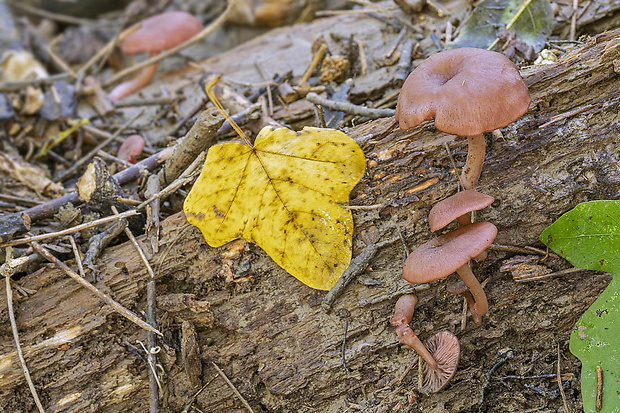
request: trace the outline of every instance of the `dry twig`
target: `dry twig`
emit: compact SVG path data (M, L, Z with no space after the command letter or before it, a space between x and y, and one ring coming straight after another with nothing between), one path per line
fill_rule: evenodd
M156 365L156 355L152 351L156 346L156 339L153 331L149 331L147 337L148 340L147 359L149 367L148 373L149 379L150 406L149 413L157 413L159 409L159 394L158 390L160 385L154 366ZM151 301L147 305L148 321L154 330L156 326L154 303L155 301L155 275L151 266L142 248L129 228L125 227L124 231L137 251L146 268L150 278L147 284L147 300ZM115 216L119 214L116 207L112 206L111 208Z
M56 177L55 181L60 182L72 174L81 167L87 163L97 154L99 150L101 150L108 145L127 128L138 118L143 115L143 110L141 110L114 132L114 134L107 139L102 142L81 158L70 167L63 171Z
M175 180L187 167L187 165L194 161L197 156L215 143L216 136L224 121L224 117L214 108L210 108L203 111L189 131L174 147L173 153L166 161L164 166L159 173L160 182L163 186Z
M0 248L25 244L66 235L96 226L140 214L135 210L128 210L118 215L106 217L60 231L17 239L0 244Z
M7 252L6 262L0 268L0 275L4 276L6 281L6 289L8 313L18 356L20 360L24 375L36 405L38 409L41 413L45 412L33 383L26 363L23 354L20 343L13 306L13 300L12 289L10 283L10 278L16 271L16 269L21 267L23 262L27 262L29 257L21 257L16 259L12 259L12 254L9 248Z
M585 271L581 268L572 267L570 268L546 274L530 277L523 277L521 278L513 277L514 282L521 282L540 281L544 279L550 278L558 276L572 274L578 272Z
M322 61L325 57L327 53L327 46L324 42L315 54L309 66L304 74L298 83L298 85L303 85L307 83L315 69Z
M348 102L339 102L323 98L311 91L305 98L312 103L320 105L331 110L340 111L350 114L362 116L372 119L394 116L395 111L391 109L374 109L352 104Z
M84 25L85 26L92 24L94 21L88 19L80 18L64 14L56 13L41 9L30 6L24 2L10 0L6 2L12 6L25 13L35 16L67 24L71 24L80 26Z
M58 267L67 275L94 294L107 304L109 305L121 315L141 328L155 333L163 337L162 333L145 322L135 314L105 294L100 291L93 285L72 270L65 264L59 260L46 249L36 242L31 242L32 247L40 254Z
M557 374L556 376L559 389L562 400L565 413L571 413L571 409L569 407L564 390L562 383L561 372L561 368L560 361L561 357L560 350L560 346L558 342L557 347Z
M107 55L111 52L118 42L121 42L126 37L140 28L140 24L138 23L126 29L113 39L101 49L83 66L78 70L78 75L84 75L98 60Z
M152 252L157 253L159 246L159 229L160 225L159 220L160 200L156 199L147 206L147 222L146 237L150 240ZM156 328L157 327L156 314L156 285L154 279L150 279L147 283L147 301L146 314L147 322ZM159 409L159 382L156 371L151 368L148 373L149 377L149 396L150 408L149 413L157 413ZM157 363L157 354L151 350L156 347L156 337L151 332L147 333L148 356L149 366L155 366ZM161 188L159 178L152 174L147 181L146 195L150 197L160 192Z
M235 387L222 370L218 367L216 363L212 362L211 362L214 367L218 373L226 382L232 390L237 397L242 403L250 413L254 413L252 408Z

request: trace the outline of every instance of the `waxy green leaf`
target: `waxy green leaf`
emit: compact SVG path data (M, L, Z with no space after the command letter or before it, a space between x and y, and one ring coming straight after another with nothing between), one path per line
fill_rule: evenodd
M542 49L553 27L553 13L549 0L482 0L475 8L472 13L466 21L457 38L449 44L449 48L468 47L487 48L494 43L500 30L505 28L514 29L518 38L534 48L537 53Z
M582 362L581 383L584 412L596 412L597 375L596 370L597 366L601 367L603 376L602 405L600 412L617 412L620 405L620 282L616 276L620 274L620 201L593 201L581 204L562 216L542 233L540 237L541 241L576 266L582 268L610 272L615 277L605 290L583 315L577 324L570 338L570 349Z

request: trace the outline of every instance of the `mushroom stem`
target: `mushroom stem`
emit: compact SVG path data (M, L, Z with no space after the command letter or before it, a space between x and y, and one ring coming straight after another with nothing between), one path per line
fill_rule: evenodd
M465 298L467 303L474 322L477 326L482 326L482 321L481 317L475 310L475 302L473 297L470 291L468 290L466 285L461 281L448 285L447 291L452 294L458 294Z
M461 173L461 182L464 189L475 189L482 170L485 154L485 140L483 134L468 137L468 152L465 165Z
M475 325L480 326L482 325L482 320L481 315L476 312L475 309L475 302L471 292L467 291L461 294L465 299L467 302Z
M481 316L485 314L488 310L488 303L486 295L481 285L473 273L468 263L461 267L456 271L471 292L475 303L473 308L475 313Z
M413 295L405 295L400 297L395 306L394 314L390 320L391 325L395 327L399 342L408 346L415 350L420 357L425 361L431 370L436 370L438 366L437 362L425 346L413 331L409 324L413 317L414 309L417 303L417 298Z
M460 226L465 226L471 224L472 222L470 214L471 213L467 213L456 218L459 225Z
M155 63L144 68L137 77L126 82L120 84L113 89L109 94L109 98L113 101L117 101L141 89L150 84L157 70L158 63ZM150 52L149 58L158 54L158 52Z

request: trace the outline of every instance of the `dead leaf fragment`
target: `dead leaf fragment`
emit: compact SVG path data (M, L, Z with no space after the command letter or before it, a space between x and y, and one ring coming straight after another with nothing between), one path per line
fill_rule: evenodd
M31 115L35 114L40 110L44 103L44 95L41 89L32 86L28 86L26 89L25 99L20 111L22 114Z
M57 197L65 193L62 185L53 182L48 176L45 170L33 164L28 163L20 157L6 153L0 152L0 174L5 174L20 182L38 194L50 197Z
M41 64L30 52L10 50L4 53L2 57L2 62L0 66L0 81L21 81L26 80L47 78L48 74L46 70Z

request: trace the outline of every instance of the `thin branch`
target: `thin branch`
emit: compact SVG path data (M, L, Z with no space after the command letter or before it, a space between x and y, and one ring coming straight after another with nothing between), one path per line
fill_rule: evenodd
M116 221L125 218L139 214L138 210L128 210L118 215L110 216L79 225L60 231L17 239L9 241L0 245L0 248L25 244L71 234L79 231L110 222Z
M147 239L150 239L152 252L155 254L158 250L160 224L159 219L160 202L158 198L148 205L147 210L147 216L148 216L146 233ZM146 317L148 323L155 328L157 327L156 310L156 285L154 279L150 279L147 283L147 294ZM159 409L159 396L160 386L156 370L150 369L148 373L149 379L149 413L158 413ZM156 337L153 333L147 332L147 343L149 351L147 355L149 364L153 366L157 364L157 357L156 352L152 351L156 346ZM155 175L151 175L147 182L146 192L147 196L160 192L161 187L159 178Z
M394 116L395 112L393 109L375 109L357 105L347 102L339 102L323 98L311 91L305 98L312 103L318 104L331 110L341 111L350 114L367 117L373 119Z
M159 410L159 397L161 385L157 373L154 367L157 363L157 354L154 350L156 347L156 336L151 332L147 332L147 342L148 348L147 359L150 367L148 375L149 379L149 413L157 413ZM155 301L156 302L155 294L156 288L155 281L152 279L147 282L147 322L156 329Z
M230 387L234 393L235 394L250 413L254 413L251 407L248 403L238 391L222 370L213 362L211 362L214 367L218 373L226 382Z
M26 381L39 411L43 413L45 412L33 383L27 366L23 354L19 340L19 336L16 324L12 302L13 298L10 283L10 277L5 277L6 282L7 304L10 321L18 355L20 360Z
M155 349L154 347L149 346L148 350L140 340L137 341L145 352L147 356L147 365L148 367L150 399L149 413L157 413L159 410L159 405L158 394L163 391L160 381L157 375L155 358L153 357L158 351L159 353L159 348ZM151 381L152 379L154 384L151 388ZM152 332L147 333L152 335Z
M13 260L10 248L7 253L6 262L0 271L5 278L6 284L7 305L10 322L18 356L20 360L24 375L30 390L38 409L41 413L45 412L33 383L26 363L24 358L19 339L19 335L14 314L12 289L10 283L10 278L14 273L16 268L21 267L21 261L27 261L27 257L23 257Z
M60 182L72 174L81 167L87 163L96 155L99 150L101 150L108 145L127 128L138 118L143 114L144 110L142 110L137 113L123 125L115 131L113 135L106 139L81 158L70 167L63 171L56 177L55 181Z
M201 163L203 163L206 157L206 152L202 152L186 169L177 179L167 186L162 190L156 194L150 197L135 208L141 209L150 203L158 199L160 199L174 192L186 184L192 181L194 177L193 173L197 170Z
M528 277L513 277L513 281L521 283L523 282L540 281L544 279L560 276L567 275L579 272L585 271L584 269L575 267L570 268L566 269L546 274L536 276Z
M46 50L52 60L65 72L75 79L77 79L77 74L72 70L70 66L61 59L53 50L53 48L62 37L64 35L60 34L53 39L46 47Z
M300 85L307 83L307 82L318 65L319 65L326 55L327 51L327 46L324 42L320 47L318 51L314 54L313 58L309 66L302 77L298 83Z
M82 277L85 277L85 274L81 257L80 256L77 244L72 236L68 236L67 238L69 239L74 255L78 268L79 272Z
M543 256L550 256L554 258L559 258L559 256L553 253L549 253L541 249L529 246L521 247L497 244L494 243L489 246L488 249L491 250L508 252L512 252L526 254L535 254Z
M394 53L398 47L406 33L407 29L403 27L398 34L392 45L390 49L385 56L385 59L389 59Z
M97 22L94 20L86 19L58 13L51 12L41 9L33 7L18 1L9 0L8 3L13 7L19 10L24 13L58 22L67 24L71 24L80 26L85 25L91 25Z
M117 108L134 107L150 106L165 105L171 105L177 103L181 100L185 98L185 96L179 95L180 96L165 97L161 97L145 99L137 99L130 101L124 101L114 102L114 106Z
M181 412L182 413L188 413L189 411L192 407L192 405L197 397L203 392L205 388L209 386L219 375L220 374L217 374L213 377L206 383L192 396L190 400L185 406Z
M571 24L570 29L569 40L574 41L576 37L576 30L577 26L578 12L579 0L573 0L573 13L571 17Z
M560 346L558 342L557 347L557 372L556 379L557 377L557 382L561 396L565 413L571 413L571 409L569 407L564 390L562 383L561 374L561 368L560 359L561 361Z
M142 248L137 241L135 237L129 228L125 227L124 230L125 233L132 243L137 251L146 268L149 275L151 279L155 279L155 275L151 266ZM116 216L120 215L118 211L115 206L111 206L112 211Z
M0 92L7 92L20 90L25 88L28 86L36 86L47 85L55 83L56 81L70 79L71 75L68 73L62 73L43 78L32 79L20 81L14 81L0 82Z
M323 300L322 307L324 311L329 312L333 304L350 282L367 268L377 251L384 246L397 241L397 239L391 239L378 243L371 243L364 248L361 253L351 260L350 264L335 284L325 296Z
M101 49L86 63L79 69L78 74L79 76L83 75L100 59L107 54L112 51L116 44L121 41L130 34L134 32L142 26L138 23L126 29L116 36L111 40Z
M109 305L121 315L145 330L153 332L163 337L163 334L145 322L135 314L111 298L100 291L93 285L72 270L65 264L36 242L31 242L32 247L40 254L58 267L67 275L94 294L107 304Z

